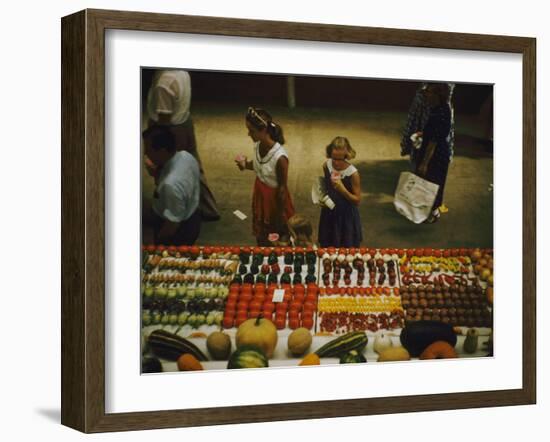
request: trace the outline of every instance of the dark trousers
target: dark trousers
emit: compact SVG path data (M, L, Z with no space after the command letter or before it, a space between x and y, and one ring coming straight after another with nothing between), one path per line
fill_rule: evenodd
M171 238L164 239L165 245L193 245L199 236L201 224L201 218L199 210L198 208L190 218L179 223L179 227L175 233ZM165 220L153 211L153 222L154 240L155 244L159 244L159 233Z

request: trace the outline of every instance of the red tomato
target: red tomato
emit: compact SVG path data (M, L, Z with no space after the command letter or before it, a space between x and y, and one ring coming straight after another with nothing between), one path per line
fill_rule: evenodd
M400 289L397 287L396 286L393 290L393 294L396 296L399 296L400 294Z
M237 317L237 319L235 321L235 326L238 327L249 318L245 317Z
M288 304L285 302L279 302L281 303L276 303L276 304L275 308L276 312L281 312L286 313L286 312L288 308Z
M233 318L236 316L236 311L234 307L232 308L226 308L225 313L224 311L224 316L230 317Z
M254 300L252 300L249 305L249 309L251 310L255 310L259 311L262 307L262 303L258 301Z
M450 249L445 249L443 252L443 257L447 258L451 256L451 252Z
M289 310L290 311L294 311L298 312L302 310L302 303L293 301L290 303Z
M249 305L247 301L239 301L237 305L237 309L238 311L240 310L247 311L248 309L248 305Z
M323 248L319 248L317 251L317 255L318 257L322 257L324 255L325 251L325 249Z
M262 305L266 298L267 297L263 294L255 294L252 300L255 301L259 302Z
M410 257L408 258L415 256L415 249L407 249L406 251L407 257Z
M309 330L313 327L313 322L314 324L313 318L312 318L306 317L308 318L303 318L301 322L301 326Z
M227 304L231 303L235 303L235 305L238 299L239 295L239 294L235 292L230 292L227 299Z
M456 257L459 256L460 251L458 250L460 249L453 248L455 249L451 249L451 255L452 257Z
M276 306L275 305L273 302L269 301L265 301L263 305L263 309L266 310L274 311Z
M300 312L297 310L293 310L291 309L288 313L288 318L290 319L295 318L293 319L298 319L300 315Z
M288 324L290 329L294 330L300 327L300 322L298 318L291 318L293 319L289 319Z
M275 321L275 325L278 330L284 329L286 325L286 318L276 317Z
M260 311L259 309L257 310L250 310L248 314L248 318L256 318L260 315Z
M203 251L203 255L205 256L209 256L213 253L212 248L213 247L204 247Z
M312 293L308 293L305 299L306 302L316 302L318 296Z
M238 255L240 252L240 248L239 246L235 246L231 248L231 253L235 255Z
M263 319L264 318L268 320L273 321L273 313L272 311L264 310L262 312Z
M223 327L227 329L228 328L232 328L234 324L234 322L233 318L228 317L224 317L222 323Z
M264 256L264 257L269 256L269 255L271 252L272 251L270 247L263 247L262 251Z
M416 248L414 252L415 256L422 257L424 256L424 249L420 248Z
M239 297L239 304L242 300L242 302L250 302L252 299L252 293L248 292L242 292Z
M442 253L440 249L434 249L433 254L436 258L440 258L442 255Z

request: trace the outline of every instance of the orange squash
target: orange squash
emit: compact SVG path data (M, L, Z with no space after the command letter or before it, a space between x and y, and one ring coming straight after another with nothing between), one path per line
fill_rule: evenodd
M306 356L303 359L299 364L300 366L319 365L320 365L320 359L318 355L314 353L311 353Z
M204 369L202 365L199 360L190 354L187 353L180 356L177 361L177 366L180 371L196 371Z
M439 359L457 358L458 356L453 346L451 346L448 342L444 341L436 341L427 347L421 354L419 358L422 360Z

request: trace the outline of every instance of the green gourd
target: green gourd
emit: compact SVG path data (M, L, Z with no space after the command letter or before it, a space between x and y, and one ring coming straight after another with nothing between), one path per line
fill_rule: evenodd
M353 350L360 352L362 352L366 346L368 341L368 338L365 332L361 331L354 331L341 336L331 341L324 345L315 352L320 358L325 357L339 357Z
M342 355L340 359L340 364L357 363L363 363L367 362L367 361L363 354L360 353L356 350L352 350L346 354Z
M467 353L472 354L476 352L478 347L479 335L476 329L469 329L465 338L463 346L464 352Z
M263 352L258 348L254 346L242 346L233 353L229 359L227 368L230 369L255 368L261 368L268 367L268 360Z

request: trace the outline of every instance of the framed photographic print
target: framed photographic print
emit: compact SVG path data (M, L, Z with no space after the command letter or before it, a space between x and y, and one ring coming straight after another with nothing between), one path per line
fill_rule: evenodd
M85 432L113 431L527 404L536 401L535 304L536 223L535 216L535 40L530 38L96 10L84 10L62 20L62 423Z

